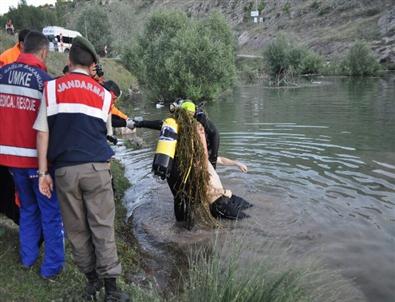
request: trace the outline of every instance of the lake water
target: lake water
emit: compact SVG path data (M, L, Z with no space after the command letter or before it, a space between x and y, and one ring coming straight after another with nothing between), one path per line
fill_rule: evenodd
M219 167L218 171L225 185L256 205L248 211L251 218L242 221L231 231L246 234L249 241L254 242L274 241L292 244L294 260L313 252L319 254L323 261L332 268L336 269L363 293L368 301L395 302L395 75L390 74L383 78L358 79L342 78L318 78L308 87L292 89L273 89L258 85L236 87L231 94L222 99L204 106L210 119L215 122L221 134L220 154L243 162L250 168L246 175L231 167ZM158 135L156 131L139 129L136 133L144 139L145 147L134 151L120 149L118 154L126 166L126 174L134 185L127 193L125 201L130 210L152 203L133 217L134 225L141 228L138 237L143 248L160 241L163 234L154 238L146 233L153 233L168 228L167 237L174 235L179 239L180 231L174 232L170 193L166 185L155 181L150 172L154 148ZM150 103L135 103L132 115L149 119L164 118L168 113L167 108L157 109Z

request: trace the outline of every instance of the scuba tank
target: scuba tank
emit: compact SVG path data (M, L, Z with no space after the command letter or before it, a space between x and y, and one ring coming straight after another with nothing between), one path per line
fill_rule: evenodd
M167 178L170 174L176 149L178 128L178 124L174 118L168 118L163 121L163 123L153 162L152 169L155 175L159 176L162 180L163 179Z

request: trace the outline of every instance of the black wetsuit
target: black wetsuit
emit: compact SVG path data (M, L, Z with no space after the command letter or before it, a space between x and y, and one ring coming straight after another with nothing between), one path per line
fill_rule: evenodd
M213 216L217 218L238 219L247 217L249 216L241 211L252 206L252 205L243 199L235 195L229 198L222 196L209 206ZM174 198L174 212L177 221L185 221L188 219L187 214L189 212L187 208L188 204L183 195L183 191L180 189L182 185L181 172L179 169L178 159L175 155L170 176L166 179ZM218 131L214 124L202 113L198 113L195 118L204 126L209 159L215 170L217 161L219 145L220 140ZM162 120L145 121L137 121L134 125L138 128L146 128L158 130L161 130L163 122ZM190 190L186 186L185 191Z
M202 125L204 127L207 145L208 150L208 154L209 160L216 170L216 166L220 141L220 136L218 131L215 125L208 119L204 113L196 114L196 118ZM163 122L162 120L158 120L148 121L145 120L136 122L135 126L138 128L146 128L158 130L162 130L161 129Z
M113 127L115 128L126 127L127 123L125 119L113 114L111 117L112 121L111 120L112 126Z
M183 196L181 196L182 193L180 189L182 185L182 180L180 176L181 174L179 170L178 158L175 156L170 174L170 176L166 179L174 198L174 208L175 216L177 221L184 221L187 219L186 214L186 203ZM219 141L219 133L217 129L211 121L201 114L197 120L201 123L205 130L206 139L208 150L209 160L215 168L218 155ZM147 128L157 130L161 130L163 122L162 120L154 120L150 121L144 120L142 121L136 121L134 125L138 128ZM184 188L187 190L189 188Z

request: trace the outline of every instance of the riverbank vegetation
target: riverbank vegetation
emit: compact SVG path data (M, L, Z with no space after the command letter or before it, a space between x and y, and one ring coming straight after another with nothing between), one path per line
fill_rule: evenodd
M366 43L361 41L358 41L353 45L344 58L341 62L340 66L342 74L353 76L373 76L378 75L382 68L373 55L372 51L371 51Z
M76 29L88 39L90 40L99 54L104 55L104 49L107 47L109 50L112 42L112 36L110 24L107 13L103 7L98 5L93 4L84 8L76 21Z
M338 272L332 271L325 268L317 257L312 255L301 258L296 262L292 260L290 254L291 247L278 246L273 242L263 242L254 247L249 245L242 237L235 238L233 235L217 233L216 239L212 242L209 248L200 248L189 255L189 269L184 278L184 286L182 290L174 301L203 302L238 302L251 301L274 302L320 302L339 301L346 302L363 300L360 292ZM256 259L252 258L254 254L259 255Z
M204 251L190 257L189 270L185 286L185 291L182 296L184 301L193 302L226 302L230 301L237 302L251 301L284 302L308 302L312 300L309 294L302 286L302 281L304 274L299 271L287 270L280 272L268 272L268 263L264 262L257 263L253 266L244 264L236 253L234 246L231 250L232 255L224 258L215 249L214 254L207 255Z
M205 19L191 19L182 11L157 11L146 22L143 33L139 36L135 45L126 51L123 57L125 64L136 76L142 86L152 99L173 100L179 97L187 97L193 100L209 100L215 98L221 93L232 86L235 75L235 42L230 28L223 16L218 13L212 13Z
M349 50L342 57L332 61L324 63L324 58L318 54L297 43L284 35L280 35L267 45L263 51L263 72L269 76L269 83L273 86L298 86L298 76L305 75L335 75L358 76L375 76L380 75L382 68L373 55L367 44L362 41L355 42Z
M265 70L269 75L273 85L278 86L288 86L294 83L295 76L306 74L318 74L323 64L323 59L318 55L288 38L283 35L276 38L263 49L263 59Z

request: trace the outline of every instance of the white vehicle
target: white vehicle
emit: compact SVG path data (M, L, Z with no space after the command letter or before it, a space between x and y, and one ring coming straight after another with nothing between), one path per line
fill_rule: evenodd
M52 51L63 52L68 53L71 47L72 41L74 37L81 36L79 32L66 29L62 27L54 26L48 26L43 28L43 34L47 37L50 42L49 46L49 50Z

